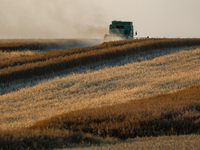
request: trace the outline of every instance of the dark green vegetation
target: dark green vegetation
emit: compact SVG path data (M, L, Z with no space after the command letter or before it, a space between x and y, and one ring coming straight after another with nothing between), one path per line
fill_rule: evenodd
M55 51L50 52L21 58L7 59L0 61L0 82L7 82L12 80L30 77L58 71L60 70L67 69L78 66L96 62L101 60L110 59L131 54L134 54L159 48L163 48L174 47L185 46L200 45L200 39L163 39L156 38L158 39L140 39L126 40L111 42L105 42L100 45L82 48L74 48L65 50Z
M25 148L29 147L33 149L44 148L59 148L64 146L68 147L72 146L71 143L82 144L85 142L86 144L99 144L106 141L96 137L113 137L124 140L128 138L133 138L137 136L143 137L148 136L174 135L197 134L200 130L200 85L195 85L173 93L156 95L148 98L144 98L110 106L106 106L99 108L84 109L63 114L44 120L36 122L33 126L16 131L5 131L0 133L0 147L4 148L21 146Z

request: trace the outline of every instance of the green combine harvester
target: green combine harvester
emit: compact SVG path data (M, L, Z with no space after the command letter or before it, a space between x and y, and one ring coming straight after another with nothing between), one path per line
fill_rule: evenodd
M105 34L104 39L104 40L121 39L133 39L134 37L134 32L133 23L131 22L114 21L113 21L112 20L112 24L110 24L109 30L109 34ZM137 35L137 32L135 32L135 35Z

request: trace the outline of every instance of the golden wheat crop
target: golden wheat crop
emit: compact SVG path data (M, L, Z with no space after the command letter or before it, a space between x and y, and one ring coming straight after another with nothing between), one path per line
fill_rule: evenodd
M101 138L114 138L114 141L137 137L171 135L199 134L200 130L200 68L200 49L190 49L192 50L183 51L162 56L147 60L140 59L136 62L124 65L101 69L96 71L89 70L84 73L76 74L70 74L66 76L43 82L31 87L27 87L14 92L6 93L0 96L0 129L0 149L48 149L68 147L75 147L79 145L88 146L91 144L114 143L112 139L111 141ZM55 71L73 67L98 61L151 50L158 48L190 46L194 46L199 45L199 39L143 39L139 40L130 40L111 42L106 42L96 46L84 48L77 48L64 51L52 52L35 56L26 56L21 60L14 58L8 60L7 66L0 69L1 82L17 79L24 78L31 74L36 75L49 73L51 70ZM42 58L40 62L38 58ZM3 76L8 74L8 77Z
M200 129L200 85L196 86L192 86L174 93L156 95L148 98L144 98L120 104L98 108L85 109L62 114L48 119L37 122L36 124L30 127L21 129L22 130L1 131L0 138L0 148L31 148L35 149L42 148L55 148L70 147L70 143L84 144L102 144L104 141L94 136L109 137L116 137L122 139L147 136L172 135L179 135L195 133L199 133ZM90 133L94 135L93 137L83 133Z
M82 48L78 49L72 49L72 54L62 54L64 53L68 53L68 50L64 51L60 51L54 52L47 54L40 54L37 56L31 56L27 58L23 58L22 60L18 59L5 61L5 63L1 61L0 64L0 82L6 82L12 80L29 77L54 72L65 69L67 69L78 66L96 62L102 60L115 58L121 56L147 51L158 48L162 48L182 46L200 45L200 39L150 39L144 40L136 40L136 42L133 40L129 40L114 42L104 43L98 47L104 47L99 49L95 47ZM119 42L118 46L112 46ZM121 44L125 42L127 44Z

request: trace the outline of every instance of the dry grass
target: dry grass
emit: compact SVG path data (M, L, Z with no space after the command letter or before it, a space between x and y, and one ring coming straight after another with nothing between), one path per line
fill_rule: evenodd
M103 44L95 46L80 48L73 48L65 50L53 51L46 53L41 53L40 55L36 55L31 57L26 57L22 59L20 58L13 59L13 58L6 60L0 62L0 68L12 67L25 64L27 63L31 63L41 61L45 61L51 59L57 58L59 57L70 56L74 54L78 54L87 52L95 50L98 50L112 48L117 46L121 46L125 44L136 43L136 42L138 43L143 42L149 40L157 40L155 39L140 39L138 40L124 40L112 42L104 42Z
M48 73L53 72L60 70L72 68L73 67L96 62L101 60L114 58L125 55L134 54L140 52L151 50L157 48L175 47L180 46L187 46L200 44L200 39L146 39L142 39L135 42L132 40L125 40L123 41L103 43L103 44L99 46L99 50L97 47L91 47L80 49L76 49L64 51L60 51L44 54L39 54L41 55L21 59L10 60L2 62L0 62L0 82L4 82L16 79L24 78ZM116 44L118 46L112 46Z
M8 60L17 58L24 59L21 57L32 56L34 55L38 52L28 50L26 51L19 51L5 52L7 51L4 52L0 51L0 61L2 62L6 62Z
M47 130L29 130L24 129L20 130L16 130L6 131L0 132L0 148L4 150L5 149L47 149L64 148L68 147L85 146L95 145L106 144L110 144L115 142L117 140L113 141L112 139L103 139L100 137L90 135L92 134L87 134L79 132L73 132L69 130L53 130L55 129Z
M192 86L183 90L178 91L174 93L168 94L162 94L150 97L137 100L130 101L126 103L113 105L111 106L106 106L99 108L84 109L82 110L74 111L53 117L49 119L37 122L36 124L27 129L46 129L51 128L63 130L62 129L77 131L81 131L86 133L90 133L104 137L116 137L122 139L133 138L139 136L148 136L171 135L178 135L196 133L200 131L200 85L197 86Z
M89 72L83 72L79 74L70 74L41 82L36 85L28 86L17 91L0 95L0 110L4 114L0 116L0 126L3 130L19 128L32 125L37 120L73 110L110 105L118 103L122 103L132 99L136 99L150 96L155 94L172 92L185 87L200 83L200 77L199 79L200 69L199 71L200 63L199 59L200 57L200 49L193 50L181 51L177 53L174 53L144 61L131 63L124 65L111 67ZM3 93L4 85L0 84Z
M124 149L129 150L184 150L199 150L200 144L200 135L182 135L178 136L170 136L150 137L144 137L140 138L140 137L132 139L129 139L123 142L118 142L115 144L104 144L100 146L91 146L83 147L67 148L63 150L68 150L66 149L74 150L109 150L120 150Z
M11 51L28 50L38 50L55 49L63 49L63 47L77 47L77 45L81 47L85 46L89 44L90 46L93 43L101 43L102 41L103 40L91 39L0 39L0 50L9 52Z
M148 98L144 98L119 104L97 108L85 109L62 114L38 122L33 126L16 131L2 131L0 135L0 147L4 149L17 147L37 149L40 148L46 149L53 148L71 147L77 146L76 144L86 143L86 145L95 144L101 144L106 142L98 137L116 137L122 139L134 138L137 137L168 135L182 135L194 133L195 134L199 133L200 129L200 85L196 86L192 86L174 93L156 95ZM89 136L83 133L90 133L95 136ZM76 143L74 146L70 143Z
M51 59L60 57L69 56L74 54L78 54L94 50L98 50L108 48L122 45L126 44L133 43L133 40L124 40L126 41L122 41L110 42L104 43L100 45L88 47L80 48L73 48L65 50L53 51L46 53L42 53L39 55L34 56L30 57L26 57L22 59L21 58L11 59L10 59L3 61L0 62L0 68L13 67L18 65L22 65L27 63L31 63L39 61L43 61ZM142 39L138 40L134 40L134 42L142 42L146 40L147 39Z
M54 46L58 43L62 43L67 41L60 39L62 40L50 40L46 39L48 40L40 39L1 39L0 42L0 50L9 52L10 51L16 51L25 49L32 50L39 50L44 49L49 46Z
M200 130L200 82L199 71L200 66L199 62L200 54L200 49L195 50L184 51L160 57L150 60L142 60L134 63L96 71L90 71L80 74L74 74L61 78L57 78L51 81L44 82L32 87L28 87L12 93L8 93L0 96L0 112L3 114L0 118L0 127L4 130L20 127L22 129L16 130L0 131L0 149L48 149L68 147L85 146L92 144L112 143L117 140L109 140L101 138L112 138L124 139L149 136L178 135L193 134L199 134ZM30 126L37 119L41 120ZM167 94L158 94L158 93L172 92ZM189 85L199 84L194 87ZM53 116L48 119L44 119L49 116ZM156 43L156 48L160 44ZM88 107L90 109L80 109ZM63 113L60 115L53 115ZM30 127L22 128L24 126ZM188 88L182 89L184 87ZM150 97L147 96L154 95Z

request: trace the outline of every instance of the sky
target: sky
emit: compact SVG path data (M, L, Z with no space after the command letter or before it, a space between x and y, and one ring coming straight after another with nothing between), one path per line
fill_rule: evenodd
M133 21L134 29L138 33L137 37L143 37L150 36L148 37L185 38L191 38L195 37L200 38L200 8L199 10L200 0L0 0L0 39L11 39L28 38L34 39L43 38L47 39L64 38L68 39L73 38L94 38L99 39L103 38L105 34L109 32L109 25L113 20L126 21Z

